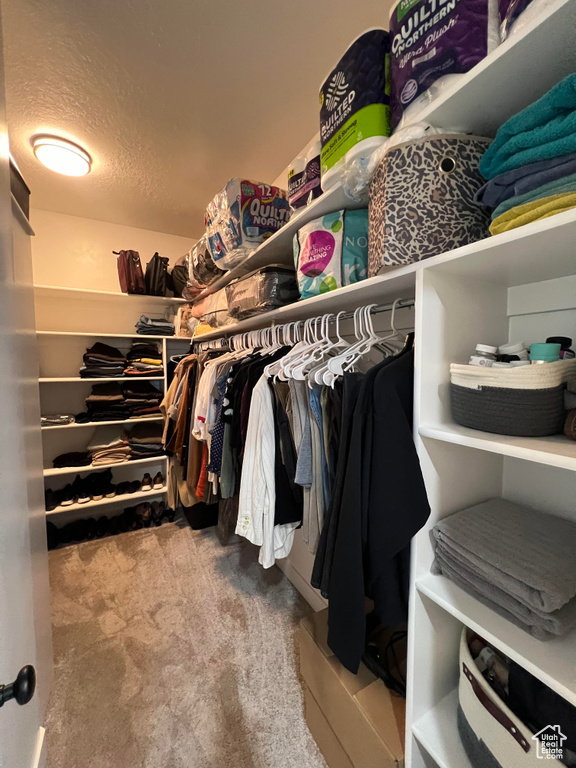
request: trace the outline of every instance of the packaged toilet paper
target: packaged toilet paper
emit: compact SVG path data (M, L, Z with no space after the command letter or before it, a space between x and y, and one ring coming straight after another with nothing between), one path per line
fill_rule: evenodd
M239 264L265 240L274 234L289 220L290 212L287 192L277 187L240 178L232 178L223 189L218 193L207 207L205 214L206 232L211 253L217 267L224 270L229 270Z
M337 65L329 74L320 89L321 182L324 190L336 184L346 162L361 156L369 156L390 133L389 33L382 29L371 29L354 40Z
M306 161L304 157L298 155L291 164L288 171L288 198L291 209L296 210L306 206L307 202L307 197L305 193L306 177Z
M299 290L302 299L309 298L367 278L368 254L368 209L350 210L340 210L314 220L303 226L293 238L294 256Z
M414 114L446 85L452 84L453 76L466 73L498 45L500 40L499 28L498 0L398 0L390 12L391 61L392 75L391 104L392 112L391 123L393 129L398 125L408 109ZM432 85L435 89L433 94L428 92Z

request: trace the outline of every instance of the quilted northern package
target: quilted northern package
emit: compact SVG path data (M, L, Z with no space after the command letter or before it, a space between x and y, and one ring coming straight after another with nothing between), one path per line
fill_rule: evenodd
M290 209L287 191L270 185L239 178L232 178L223 189L214 198L208 206L205 213L206 232L211 254L217 267L224 270L230 270L240 263L263 242L277 232L290 219Z

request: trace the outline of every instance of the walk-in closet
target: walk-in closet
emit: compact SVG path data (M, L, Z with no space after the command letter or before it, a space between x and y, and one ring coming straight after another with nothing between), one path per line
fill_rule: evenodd
M173 0L144 3L0 0L0 424L0 767L5 768L534 768L576 766L576 0L406 0L260 5Z

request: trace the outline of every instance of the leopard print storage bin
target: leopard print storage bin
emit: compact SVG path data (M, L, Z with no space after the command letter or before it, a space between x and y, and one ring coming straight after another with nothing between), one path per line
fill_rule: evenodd
M451 134L442 134L405 143L389 149L375 171L370 184L369 219L369 258L368 273L371 277L391 269L440 254L488 236L490 219L487 212L473 203L474 194L485 183L478 170L479 161L492 140L480 137Z

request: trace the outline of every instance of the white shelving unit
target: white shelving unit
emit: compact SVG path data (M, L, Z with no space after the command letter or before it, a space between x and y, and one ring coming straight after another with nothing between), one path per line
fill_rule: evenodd
M458 652L462 626L469 626L569 701L576 705L576 631L546 643L537 640L447 580L431 573L433 555L429 528L448 515L497 495L576 522L576 443L560 435L539 439L507 437L464 428L453 422L450 410L449 363L466 361L477 343L499 344L520 339L529 344L557 334L576 338L576 210L572 210L334 292L319 296L199 337L204 340L371 303L382 303L398 297L415 297L416 361L414 435L431 505L430 521L413 541L409 635L406 747L406 768L471 768L457 732ZM513 114L532 103L566 75L576 71L576 1L558 0L549 4L537 24L514 35L435 102L428 105L418 117L437 126L491 136ZM270 263L291 263L291 240L300 223L350 204L340 188L329 191L257 250L248 261L212 285L203 295L215 292L237 276ZM322 602L308 584L312 559L306 552L293 552L280 567L315 606Z
M41 286L35 286L38 329L37 333L40 363L39 376L42 413L76 413L85 410L85 398L93 385L105 382L127 383L132 381L148 381L164 392L167 385L167 365L170 354L185 352L191 343L189 338L138 335L132 326L140 314L163 317L166 305L182 303L179 299L144 296L127 296L120 293ZM42 427L45 487L55 490L71 482L75 475L84 476L111 468L114 483L141 478L146 471L153 475L160 471L166 478L168 465L165 456L140 459L111 465L53 468L52 461L59 454L70 451L83 451L97 430L108 427L129 428L138 423L163 422L162 415L148 417ZM159 345L165 370L162 376L81 378L78 372L85 349L100 339L126 353L135 341L151 341ZM107 507L108 514L119 512L125 507L148 497L166 497L167 490L165 484L162 489L118 496L108 499L57 507L47 514L53 522L67 522L79 517L97 515L99 507ZM71 317L74 325L70 328Z

